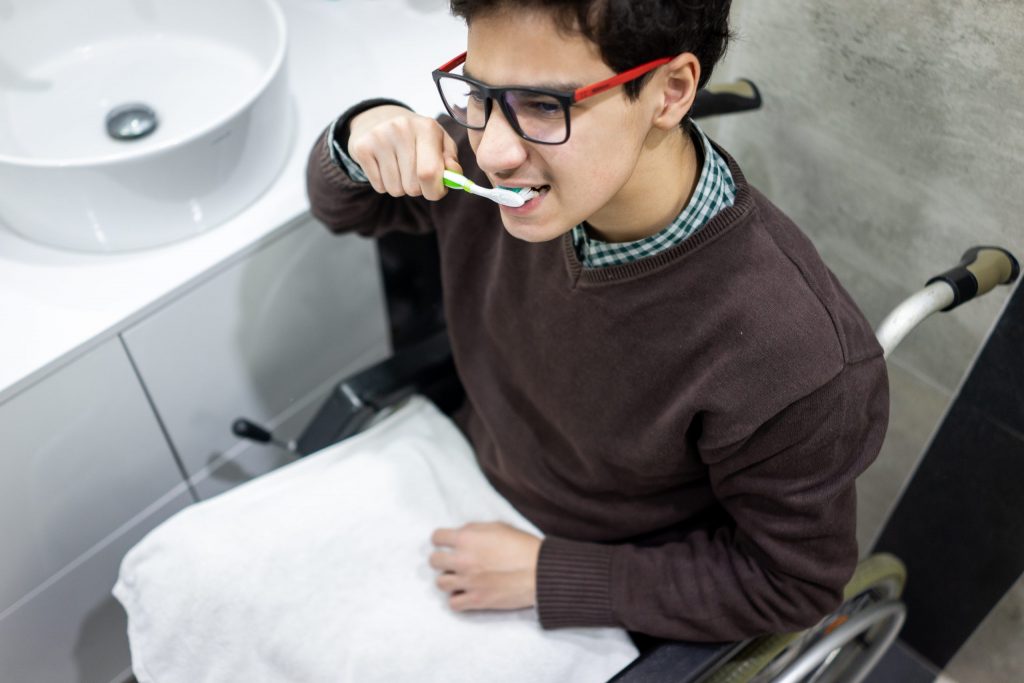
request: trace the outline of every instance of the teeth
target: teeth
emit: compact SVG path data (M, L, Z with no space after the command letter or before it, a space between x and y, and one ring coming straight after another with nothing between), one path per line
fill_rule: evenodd
M540 185L542 186L528 187L520 187L498 186L497 187L503 190L514 192L517 194L524 204L529 201L537 197L545 191L550 189L550 186L546 185Z

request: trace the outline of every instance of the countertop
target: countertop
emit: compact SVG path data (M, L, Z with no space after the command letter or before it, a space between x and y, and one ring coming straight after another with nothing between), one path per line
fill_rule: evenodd
M466 48L464 23L448 15L446 0L278 0L288 20L288 76L294 115L293 148L274 184L254 203L223 224L197 236L170 245L142 251L114 254L91 254L63 251L33 243L0 226L0 403L137 322L173 298L204 281L286 231L309 214L304 179L306 158L313 142L330 121L348 106L367 97L388 96L404 101L423 114L436 115L442 108L429 73Z

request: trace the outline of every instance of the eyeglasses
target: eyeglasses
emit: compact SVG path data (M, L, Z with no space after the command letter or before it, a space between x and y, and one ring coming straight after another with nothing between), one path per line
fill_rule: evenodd
M633 80L669 62L671 58L657 59L604 80L568 92L539 88L515 86L509 87L491 87L466 76L449 73L466 61L465 52L434 71L432 75L446 110L456 122L472 130L484 129L496 101L512 128L522 137L531 142L553 145L565 143L570 135L570 108L573 104Z

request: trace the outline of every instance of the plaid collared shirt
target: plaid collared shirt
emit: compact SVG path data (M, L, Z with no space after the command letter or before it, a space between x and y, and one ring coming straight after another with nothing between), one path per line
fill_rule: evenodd
M584 268L599 268L624 264L651 256L678 244L697 232L722 210L734 205L736 192L735 182L725 160L714 150L705 134L695 126L700 138L704 152L704 161L698 183L688 204L671 224L657 233L632 242L620 243L609 243L598 240L587 234L584 224L578 225L572 231L575 250Z

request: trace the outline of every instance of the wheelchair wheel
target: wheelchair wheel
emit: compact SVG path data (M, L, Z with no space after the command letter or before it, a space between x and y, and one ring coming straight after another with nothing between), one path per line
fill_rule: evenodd
M891 642L902 623L905 609L898 599L905 583L906 571L902 562L892 555L878 553L862 561L844 590L844 600L840 607L815 626L802 632L767 636L753 640L733 658L711 671L700 683L766 683L770 681L834 683L860 680L875 663Z

